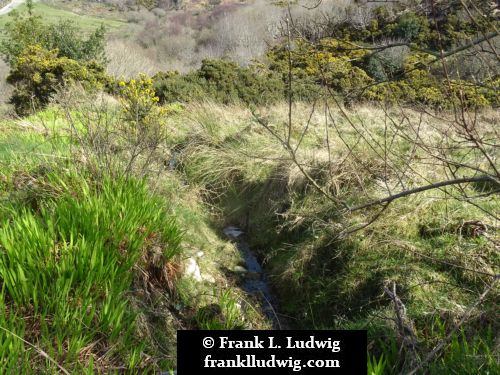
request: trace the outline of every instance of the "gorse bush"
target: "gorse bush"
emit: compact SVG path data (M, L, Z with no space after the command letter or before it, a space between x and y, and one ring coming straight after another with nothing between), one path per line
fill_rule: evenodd
M433 56L424 52L410 53L385 50L375 53L359 48L347 40L325 38L314 44L298 41L290 52L285 44L271 48L266 55L270 62L269 69L280 75L284 83L288 82L289 70L289 54L292 62L291 72L292 78L292 96L297 100L310 100L315 98L321 87L326 87L330 91L343 97L346 102L365 101L402 102L408 104L423 104L435 108L448 109L459 102L468 107L498 106L498 82L489 78L480 86L463 79L445 79L424 66L431 63Z
M226 104L240 102L251 105L261 105L278 101L283 98L284 88L283 82L271 72L259 72L255 67L243 68L233 62L225 60L203 60L201 67L197 71L184 75L173 72L160 73L153 77L156 93L163 103L179 101L184 102L195 100L211 99Z
M10 100L15 107L17 113L24 116L47 105L54 93L69 83L80 82L89 90L98 90L109 83L103 67L93 61L85 62L58 56L58 50L47 50L39 45L28 46L18 57L7 78L8 82L16 87Z
M72 25L70 21L61 21L56 24L45 24L41 17L33 14L33 3L28 1L28 12L24 14L14 13L13 21L6 24L4 33L5 38L0 42L0 51L5 61L9 63L11 71L6 80L16 87L10 100L19 115L25 115L42 108L46 106L54 93L65 85L72 82L81 82L88 89L101 89L110 82L106 76L103 65L106 61L105 52L105 30L103 25L87 36L77 27Z
M129 299L133 290L136 267L148 269L143 256L150 247L162 248L160 267L165 267L179 251L181 232L173 220L168 216L160 199L151 195L143 182L132 180L113 180L106 178L98 183L86 180L85 176L72 172L68 175L52 172L38 177L36 185L47 192L39 195L38 209L21 208L22 202L12 207L7 217L3 217L0 226L0 282L2 286L0 293L0 326L6 330L0 330L0 365L5 371L53 373L55 367L21 341L19 336L44 351L64 367L78 372L84 369L91 374L96 358L107 352L104 362L109 365L118 362L136 370L144 366L142 355L147 343L139 341L135 333L135 313Z
M59 95L59 104L65 112L68 122L66 130L71 134L72 141L81 147L74 149L74 158L84 157L91 172L99 176L103 174L114 176L137 176L146 177L151 170L162 170L166 152L165 145L168 130L165 125L165 121L169 114L179 109L158 105L159 99L154 92L152 80L143 74L136 78L128 81L122 80L113 82L109 87L117 100L110 103L108 97L98 92L90 93L84 90L75 95L76 90L67 90Z
M185 102L201 100L206 95L201 81L196 74L187 74L183 75L175 71L169 71L167 72L160 72L153 76L154 88L157 95L160 99L160 103Z
M146 124L154 120L158 117L162 115L162 109L157 105L159 100L153 88L153 80L141 74L137 79L133 79L127 82L123 80L118 83L118 95L123 112L128 121L144 123Z
M198 77L206 84L206 90L209 97L224 103L229 103L237 101L247 104L253 104L260 105L279 100L283 94L283 87L280 81L275 77L270 74L262 74L251 68L243 68L232 62L224 60L204 60L201 67L197 73Z
M353 50L352 46L341 40L327 38L322 40L315 45L298 40L290 52L292 81L292 85L306 81L329 87L334 91L345 96L354 97L359 96L358 91L374 81L363 69L352 63L357 60L361 61L368 52L361 50ZM268 50L267 57L270 62L270 70L276 72L281 75L284 82L288 82L289 60L289 52L286 45L281 45ZM312 99L314 95L305 96L295 94L296 99Z
M478 86L469 81L457 79L445 79L435 75L427 69L418 68L421 63L429 60L429 56L422 53L409 55L405 62L404 68L406 72L398 79L383 81L365 91L364 97L370 100L394 102L398 101L411 104L423 104L433 108L450 109L455 105L459 105L469 108L476 108L499 105L500 99L498 92L499 80L486 80L482 85Z

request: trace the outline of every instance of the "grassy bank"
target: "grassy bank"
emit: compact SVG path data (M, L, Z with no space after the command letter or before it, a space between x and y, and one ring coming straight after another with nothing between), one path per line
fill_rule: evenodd
M499 289L493 289L479 305L473 305L500 264L494 244L498 234L489 212L499 212L497 196L485 193L477 207L451 197L446 190L432 190L393 202L377 221L346 236L341 231L367 223L378 210L371 208L347 214L339 204L318 193L283 148L246 108L207 103L166 106L167 144L160 148L149 176L121 178L96 171L92 161L78 150L89 145L69 136L68 113L78 119L87 106L76 106L67 112L56 105L23 120L2 120L0 138L0 224L1 331L0 364L7 369L92 373L151 372L175 367L175 329L270 328L271 324L263 315L254 299L238 288L239 278L234 269L243 263L236 247L219 236L225 225L239 226L265 266L279 300L279 315L290 327L304 329L368 329L370 366L374 374L393 373L411 367L450 333L466 312L470 316L446 344L444 354L433 359L427 369L431 373L493 373L498 370L496 303ZM301 139L300 165L329 191L353 205L384 194L385 164L380 162L377 148L345 147L359 136L338 111L332 114L339 128L327 127L330 152L325 152L324 116L320 113L309 114L306 104L295 105L292 139ZM366 105L348 113L354 124L365 124L370 136L384 138L386 112ZM411 171L403 178L412 187L442 177L443 170L429 168L424 156L412 158ZM258 111L276 131L284 128L288 114L285 104ZM434 116L406 110L405 117L421 121L422 133L431 140L439 123ZM385 290L394 290L404 307L404 321L410 334L402 337L396 327L394 305ZM413 150L403 137L391 149L396 162ZM483 112L479 118L485 128L497 119L494 112ZM117 103L111 100L106 124L113 124ZM484 187L471 184L466 189L484 192ZM300 131L310 117L307 134Z
M2 287L0 294L0 367L6 371L56 373L151 373L176 367L176 329L223 328L231 329L235 327L262 328L270 326L256 304L237 287L237 278L228 276L227 272L242 261L234 245L220 238L209 222L207 212L196 191L167 172L154 180L98 175L83 160L74 158L75 146L67 136L67 124L58 109L51 108L24 120L3 120L0 126L0 278ZM207 306L217 307L217 314L207 314ZM188 270L195 264L201 279Z
M339 235L345 227L355 228L370 221L377 209L369 208L346 215L338 204L326 198L313 187L277 140L244 108L204 104L190 106L169 125L175 132L170 141L180 154L180 170L187 180L200 188L205 199L217 208L212 218L220 225L237 224L246 230L248 239L264 261L280 297L281 311L296 328L307 329L346 328L369 329L370 352L387 359L386 372L411 367L417 353L411 353L405 358L396 350L406 338L397 335L394 325L394 307L384 289L394 287L405 308L405 318L420 353L425 353L446 336L497 273L500 261L494 240L498 235L495 220L486 212L498 212L500 207L497 195L485 195L477 207L452 198L447 190L433 190L396 201L372 224L349 235ZM307 134L302 139L298 159L309 174L322 183L322 187L352 205L363 202L365 195L376 197L383 196L384 178L390 186L398 176L386 176L384 162L379 159L380 150L361 147L346 148L346 144L355 144L359 136L340 112L335 112L336 125L329 127L325 137L324 116L317 112L312 115ZM472 310L472 317L460 330L442 358L433 365L433 374L446 370L464 373L479 368L484 374L498 369L494 337L498 327L495 317L498 289L494 289L480 307ZM370 137L382 145L387 134L387 112L368 106L363 106L347 113L356 127L364 124ZM414 158L407 174L403 176L405 185L418 186L446 176L446 171L429 167L428 158L422 154ZM411 110L405 110L402 116L420 122L422 134L431 139L438 134L434 130L445 124L432 115L424 116ZM284 104L259 113L277 133L286 129L287 111ZM310 116L310 107L298 104L294 111L293 143L299 141ZM405 155L413 152L410 142L402 138L392 146L392 156L404 166ZM485 111L478 121L493 125L496 115ZM484 235L474 232L474 223L490 228ZM480 186L468 185L470 195L481 190ZM331 153L325 152L325 138L329 139ZM399 116L395 109L391 116Z

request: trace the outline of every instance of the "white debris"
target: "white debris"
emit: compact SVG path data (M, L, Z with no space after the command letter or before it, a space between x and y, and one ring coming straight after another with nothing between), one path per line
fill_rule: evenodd
M248 270L244 267L238 265L233 268L233 272L240 274L244 274L248 272Z
M239 228L232 226L230 226L223 229L223 233L227 236L231 238L237 238L245 232L241 231Z
M209 283L215 283L216 281L214 277L212 275L208 274L203 274L205 275L202 275L203 280Z
M194 258L188 258L187 263L185 269L185 275L191 277L195 280L201 282L203 279L201 273L200 268L198 264Z

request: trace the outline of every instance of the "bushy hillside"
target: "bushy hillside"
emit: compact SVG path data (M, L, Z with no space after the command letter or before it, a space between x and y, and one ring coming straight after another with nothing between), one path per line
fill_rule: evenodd
M490 2L445 2L409 1L385 4L346 1L332 2L247 2L223 1L79 2L75 14L56 5L26 3L26 8L0 19L4 103L0 108L0 373L157 373L176 369L176 329L367 329L368 374L492 374L500 372L498 339L500 170L498 70L498 6ZM247 285L264 284L257 292Z

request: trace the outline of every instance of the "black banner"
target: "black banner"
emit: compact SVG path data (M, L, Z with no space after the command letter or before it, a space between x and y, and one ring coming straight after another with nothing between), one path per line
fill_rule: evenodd
M294 330L272 331L250 331L246 330L236 331L190 331L178 331L177 375L206 374L296 374L305 375L328 374L360 374L365 375L367 371L367 335L366 331L351 330L347 331L300 331Z

